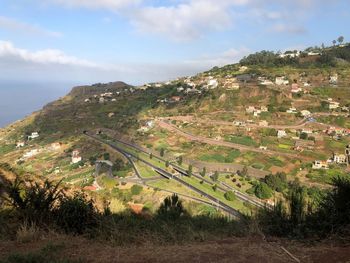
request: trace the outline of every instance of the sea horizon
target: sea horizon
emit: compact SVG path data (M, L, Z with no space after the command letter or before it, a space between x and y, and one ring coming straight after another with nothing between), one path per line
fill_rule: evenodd
M72 83L64 83L56 82L58 83L27 81L29 82L21 81L0 81L0 128L4 128L12 123L22 119L36 111L40 110L47 104L67 94L76 84Z

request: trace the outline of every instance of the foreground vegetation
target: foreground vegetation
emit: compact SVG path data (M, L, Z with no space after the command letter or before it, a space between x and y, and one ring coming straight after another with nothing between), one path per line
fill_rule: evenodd
M261 230L266 235L294 238L322 238L333 236L349 239L350 213L350 180L346 178L338 178L333 181L334 188L320 195L318 199L311 199L302 187L296 183L290 188L285 202L278 202L273 209L262 209L255 214L240 221L235 221L224 217L206 215L192 216L185 210L180 199L175 195L166 198L154 215L147 211L137 214L129 212L114 215L107 207L102 211L97 211L93 201L80 193L68 194L57 184L46 181L41 185L37 183L27 184L17 178L13 183L1 177L1 195L2 199L0 217L1 224L0 237L5 240L15 237L20 241L26 242L34 238L38 229L48 229L68 234L89 236L89 238L106 241L119 245L141 244L145 242L157 244L175 244L179 243L221 239L227 237L240 236Z

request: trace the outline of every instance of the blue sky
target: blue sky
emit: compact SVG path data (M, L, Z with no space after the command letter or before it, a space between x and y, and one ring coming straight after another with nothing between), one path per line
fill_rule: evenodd
M236 62L246 54L264 49L274 51L309 47L313 45L329 44L342 34L346 41L350 41L350 1L344 0L165 0L0 0L0 81L24 81L90 83L121 80L133 84L162 80L196 73L216 66Z

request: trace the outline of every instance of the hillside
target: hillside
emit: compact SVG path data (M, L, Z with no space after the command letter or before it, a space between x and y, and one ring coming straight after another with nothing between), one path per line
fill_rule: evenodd
M326 256L339 251L339 262L349 256L338 242L340 238L348 245L348 228L347 201L343 197L349 192L350 152L350 81L349 46L345 46L281 54L264 51L243 58L240 63L218 67L199 74L162 83L150 83L139 87L120 82L74 87L70 93L24 119L0 130L0 194L6 197L0 214L0 223L5 226L0 231L5 249L0 249L0 257L6 257L14 245L8 239L36 241L30 245L21 245L21 251L37 251L31 257L56 257L44 240L65 244L58 248L65 257L76 259L83 258L89 262L102 262L91 255L101 248L95 244L96 239L105 243L103 251L112 257L111 244L131 246L147 243L152 251L160 244L171 252L184 250L183 261L195 256L184 248L184 243L191 243L210 258L223 257L223 262L230 262L228 250L238 250L242 263L258 257L261 261L286 262L303 258L305 262L314 262L320 251L324 251ZM313 240L319 238L334 241L334 245L317 243L314 248L306 249L302 244L280 239L275 242L266 241L266 236ZM84 249L72 251L73 244L62 241L68 235L85 235L91 237L89 241L76 237L74 242L91 242L91 251L86 255ZM154 255L144 251L134 258L128 249L121 249L124 260L133 262L143 258L147 261L154 261ZM59 189L52 184L61 183L58 200L43 202L50 207L42 211L41 201ZM207 249L213 246L220 248L215 254ZM22 216L34 225L21 224ZM158 253L160 261L164 262L164 253ZM175 261L175 256L166 255L170 262ZM242 242L248 246L243 249L239 248ZM284 244L291 251L280 249ZM256 242L254 235L263 236ZM320 256L318 263L325 258Z
M345 175L349 172L347 164L349 157L344 154L349 143L350 125L349 113L350 97L350 65L345 63L326 65L320 57L340 53L342 57L329 60L347 60L345 47L338 47L339 51L329 48L313 62L305 62L307 55L301 55L297 60L266 52L258 53L243 59L240 64L229 65L192 76L163 83L156 83L135 87L119 82L73 88L68 95L47 105L41 110L24 120L13 124L1 131L1 162L6 163L24 173L55 180L62 179L68 184L100 190L98 195L111 198L115 186L122 182L130 187L134 182L148 185L148 189L161 189L189 195L197 198L201 196L182 185L167 181L139 161L139 181L128 180L133 176L133 168L123 154L110 148L107 143L113 141L127 151L136 151L119 141L128 142L166 160L177 160L178 165L187 171L189 164L194 173L204 174L204 181L209 187L201 190L217 195L210 187L223 182L222 196L228 190L241 192L253 199L273 203L272 195L261 196L256 192L257 185L268 183L272 191L277 189L263 177L269 174L284 173L285 183L297 180L310 189L309 193L315 193L313 189L326 188L334 176ZM114 162L113 173L121 178L113 180L103 177L93 177L94 162L102 158ZM233 207L246 212L252 209L245 203L236 202ZM83 133L98 134L105 144L87 138ZM81 161L73 165L71 159L72 151L77 151ZM276 192L279 199L288 188L284 186ZM162 168L174 173L173 168L163 164ZM37 132L39 137L28 140L33 132ZM129 196L127 200L146 202ZM146 183L141 177L151 179ZM153 207L152 197L148 202ZM198 182L186 182L194 185Z

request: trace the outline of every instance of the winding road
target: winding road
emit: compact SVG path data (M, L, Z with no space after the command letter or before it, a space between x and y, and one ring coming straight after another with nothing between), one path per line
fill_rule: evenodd
M239 219L243 218L241 213L237 210L231 207L219 200L213 196L208 194L201 190L188 183L179 177L172 174L156 166L134 154L114 145L115 144L108 143L101 139L95 136L85 133L86 136L100 143L107 145L118 152L124 155L134 166L137 169L132 159L133 158L144 163L148 166L152 168L157 172L164 177L168 179L173 179L177 181L203 196L208 199L214 203L207 203L217 208L221 208L222 210Z

